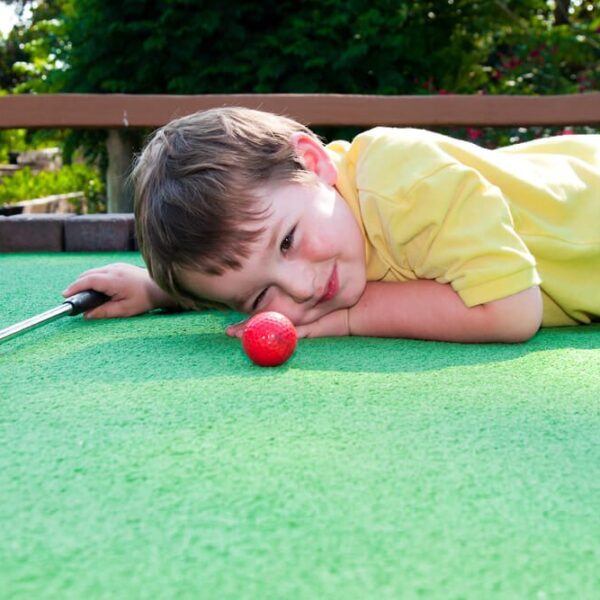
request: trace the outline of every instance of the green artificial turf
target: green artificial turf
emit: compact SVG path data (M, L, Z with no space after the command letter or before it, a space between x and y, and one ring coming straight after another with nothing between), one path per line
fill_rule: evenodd
M222 331L240 315L214 312L146 316L128 319L90 322L68 317L0 345L0 597L5 598L232 598L339 599L390 598L598 598L600 585L600 326L544 330L527 344L479 346L365 338L301 340L295 356L282 368L264 369L251 365L237 342ZM142 264L137 254L0 255L0 328L59 304L61 291L81 270L119 259Z

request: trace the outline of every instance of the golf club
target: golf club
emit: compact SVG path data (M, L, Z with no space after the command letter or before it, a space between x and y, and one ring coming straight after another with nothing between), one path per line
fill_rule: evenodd
M97 307L110 299L110 297L94 290L85 290L66 299L61 305L30 318L8 327L0 330L0 343L39 326L53 321L66 315L70 316L74 316Z

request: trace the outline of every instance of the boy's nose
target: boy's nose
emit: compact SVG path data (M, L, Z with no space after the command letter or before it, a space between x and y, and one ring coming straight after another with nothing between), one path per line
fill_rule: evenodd
M286 293L297 303L303 303L312 299L314 294L314 275L311 269L305 266L298 265L294 267L288 265L283 274L281 284Z

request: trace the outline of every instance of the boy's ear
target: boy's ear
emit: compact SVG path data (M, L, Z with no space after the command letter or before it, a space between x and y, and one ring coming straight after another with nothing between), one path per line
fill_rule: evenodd
M291 142L298 155L302 160L308 170L313 172L322 180L326 183L332 186L336 184L338 173L337 167L328 153L321 143L315 138L303 132L297 132L291 135Z

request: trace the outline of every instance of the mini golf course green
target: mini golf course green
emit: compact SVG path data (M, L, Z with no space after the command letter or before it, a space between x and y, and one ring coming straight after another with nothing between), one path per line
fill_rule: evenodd
M473 345L359 338L302 340L293 358L282 367L267 370L250 364L239 343L222 332L240 316L232 313L152 314L129 319L88 322L69 316L0 345L0 597L13 599L126 598L304 599L457 598L591 599L600 597L600 326L544 330L525 345ZM60 292L83 270L117 260L142 264L138 253L120 254L0 254L0 329L61 303Z

